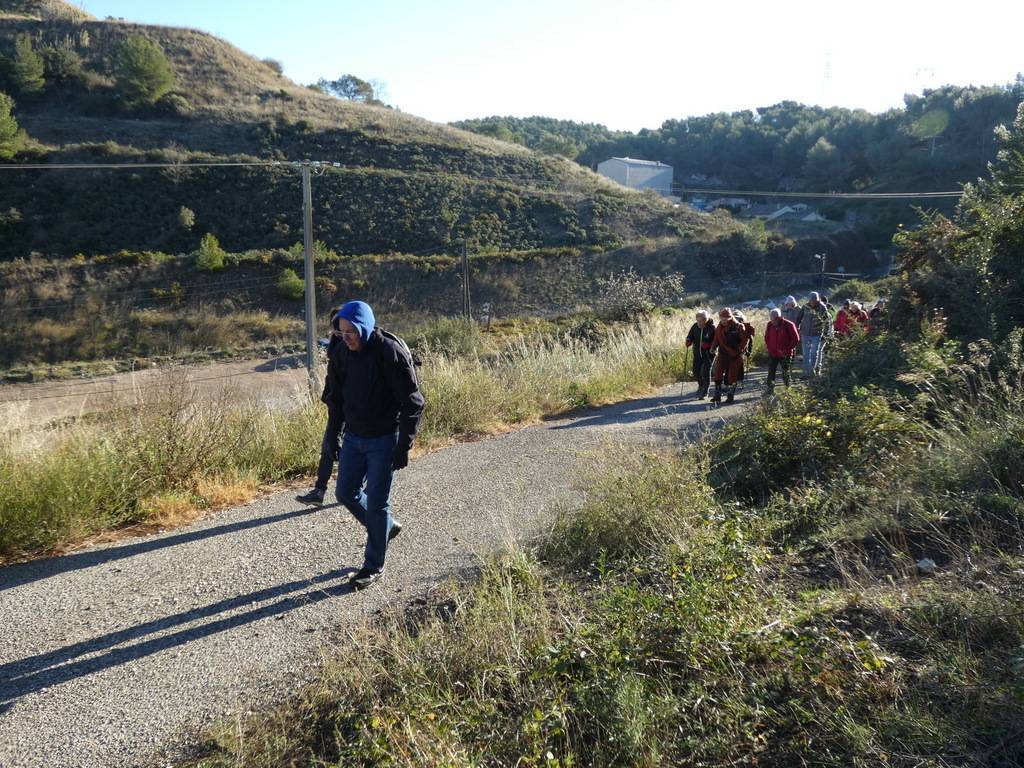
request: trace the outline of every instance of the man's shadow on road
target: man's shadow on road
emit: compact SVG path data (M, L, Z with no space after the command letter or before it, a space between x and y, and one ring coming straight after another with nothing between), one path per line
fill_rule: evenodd
M0 716L4 713L22 696L84 676L108 669L181 645L271 617L280 617L292 610L353 592L354 588L349 581L337 581L356 572L355 567L334 570L308 579L298 580L245 594L120 630L44 653L0 665ZM223 617L197 627L188 628L119 648L115 646L255 603L279 598L283 599L235 615Z
M92 567L165 548L238 532L311 514L334 505L312 506L264 517L260 517L206 528L187 531L178 534L140 539L128 544L64 555L8 566L0 567L0 591L48 578L63 573Z

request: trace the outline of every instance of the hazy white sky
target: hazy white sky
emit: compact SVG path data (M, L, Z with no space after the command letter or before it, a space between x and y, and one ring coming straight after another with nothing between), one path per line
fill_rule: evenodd
M407 112L441 122L493 115L545 115L632 130L660 125L665 119L757 107L787 100L881 111L902 104L903 94L946 84L1005 84L1024 68L1024 2L1016 0L846 2L681 0L419 0L86 0L75 3L100 18L110 15L140 22L195 27L214 33L250 53L283 61L286 75L303 84L348 73L385 82L387 101Z

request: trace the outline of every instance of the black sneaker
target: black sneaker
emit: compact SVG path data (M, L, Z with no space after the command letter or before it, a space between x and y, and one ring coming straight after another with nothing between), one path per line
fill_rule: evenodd
M322 504L325 496L325 490L317 488L315 488L308 493L294 497L298 502L309 504Z
M361 568L355 575L351 577L350 582L356 590L364 589L379 580L383 576L383 571L372 571L366 568Z
M402 531L403 527L401 523L396 520L393 520L391 528L388 534L388 541L389 543L396 538Z

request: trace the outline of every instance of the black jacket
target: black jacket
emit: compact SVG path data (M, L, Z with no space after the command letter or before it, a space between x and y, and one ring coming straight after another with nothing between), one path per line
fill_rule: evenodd
M714 350L712 349L715 331L715 323L709 318L702 330L696 322L694 322L686 338L687 346L693 346L695 359L713 358L715 354Z
M331 364L330 362L331 356L335 348L342 343L340 338L332 333L329 338L326 353L328 364L328 370L325 378L323 391L320 400L327 405L329 412L333 413L335 407L332 401L330 390L331 385L330 370Z
M424 399L418 387L414 364L407 350L399 343L382 335L379 329L375 329L359 352L351 352L344 343L338 344L329 352L327 375L323 397L328 406L343 414L345 432L364 437L377 437L399 431L399 449L408 449L412 444L424 406Z

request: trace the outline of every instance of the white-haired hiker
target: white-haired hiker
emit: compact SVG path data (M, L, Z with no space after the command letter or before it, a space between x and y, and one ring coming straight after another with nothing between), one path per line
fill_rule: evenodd
M769 393L773 388L777 370L781 365L783 380L786 386L790 386L790 367L796 348L800 341L800 334L795 324L782 316L782 311L776 308L770 311L770 320L765 332L765 342L769 357L769 365L766 384Z
M692 370L694 379L697 383L696 399L702 399L707 396L710 387L711 371L715 355L712 349L714 340L715 325L708 312L702 309L696 312L696 322L691 326L685 342L687 348L693 347L693 357Z
M818 292L812 292L808 302L800 311L797 325L802 342L803 370L806 378L820 374L824 357L824 348L826 339L832 336L832 322L827 309Z

